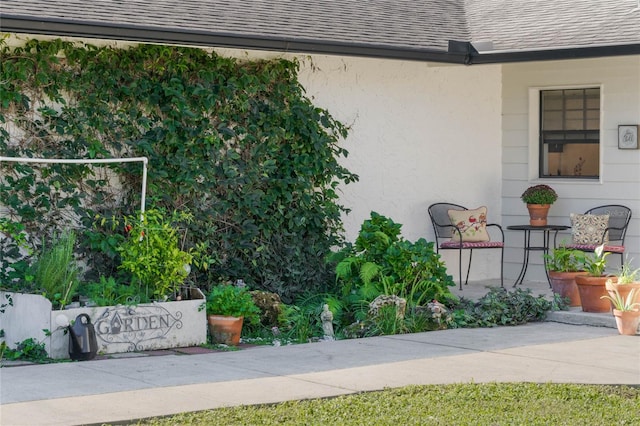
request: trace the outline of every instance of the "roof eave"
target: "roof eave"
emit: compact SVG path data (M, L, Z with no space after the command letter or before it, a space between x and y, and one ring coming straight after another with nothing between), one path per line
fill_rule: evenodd
M36 19L29 17L0 14L2 32L9 33L33 34L155 43L248 49L295 53L338 55L472 65L571 59L634 55L640 54L640 44L632 44L538 50L494 52L478 53L469 42L450 42L448 51L434 49L402 48L394 46L352 43L329 42L321 40L304 40L262 36L256 37L229 34L145 26L73 21L57 19Z
M470 64L488 64L537 61L556 60L579 59L619 56L640 55L640 44L635 44L630 44L599 46L581 47L563 48L538 50L498 52L493 53L489 52L476 54L471 54L470 60Z
M414 48L400 48L391 46L356 43L327 42L320 40L301 40L262 36L257 37L166 28L160 29L156 27L131 25L127 26L104 23L92 23L57 20L32 19L18 16L0 15L2 32L9 33L45 35L155 43L262 50L292 53L309 53L425 61L451 63L463 63L464 58L444 51Z

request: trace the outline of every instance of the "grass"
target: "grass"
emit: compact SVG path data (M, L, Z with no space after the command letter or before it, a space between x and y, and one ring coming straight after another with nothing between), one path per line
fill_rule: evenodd
M141 425L374 425L588 425L625 425L640 424L640 389L626 386L606 386L566 384L504 383L472 384L413 386L332 398L288 402L270 405L233 407L144 420L134 424Z

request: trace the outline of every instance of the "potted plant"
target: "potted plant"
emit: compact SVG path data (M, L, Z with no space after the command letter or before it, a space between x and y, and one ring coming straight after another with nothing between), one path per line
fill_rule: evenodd
M629 260L622 265L617 277L617 279L607 283L608 287L609 295L613 297L616 290L624 300L627 296L633 289L636 289L635 293L637 298L640 297L640 268L636 269L632 269Z
M612 287L612 280L607 280L606 285L609 295L602 296L602 298L610 301L613 307L613 313L619 333L623 335L636 335L640 323L640 303L635 301L636 297L637 289L631 289L627 296L623 297L616 288Z
M593 254L585 255L584 261L584 270L588 273L584 275L579 275L575 277L576 282L580 296L583 311L588 312L608 312L611 304L601 297L608 294L605 285L607 279L617 280L617 278L605 275L604 272L606 265L606 258L610 253L604 251L604 244L596 247Z
M258 324L260 317L260 310L255 303L252 296L245 287L240 287L229 284L220 284L213 287L207 296L206 309L210 334L213 340L218 343L222 343L235 346L239 344L240 336L244 321L251 324Z
M556 192L550 186L543 184L539 184L528 188L522 193L521 198L527 205L530 216L530 225L535 226L547 226L547 217L550 206L552 204L557 200L558 196Z
M550 282L553 292L565 298L569 298L569 306L581 306L581 301L577 286L574 278L579 275L587 275L583 268L585 255L582 251L561 246L553 250L551 254L544 254Z

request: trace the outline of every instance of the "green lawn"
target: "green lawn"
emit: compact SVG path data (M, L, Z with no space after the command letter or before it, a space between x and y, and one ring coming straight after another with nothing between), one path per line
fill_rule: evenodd
M605 386L562 384L542 384L522 383L508 384L492 383L488 384L467 384L414 386L326 399L287 402L273 405L235 407L146 420L136 424L143 425L366 425L561 425L640 425L640 388L624 386Z

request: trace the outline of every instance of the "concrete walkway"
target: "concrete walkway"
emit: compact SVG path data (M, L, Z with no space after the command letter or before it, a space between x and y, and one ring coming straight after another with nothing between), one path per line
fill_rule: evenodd
M205 352L197 348L181 351L117 355L113 358L81 362L20 366L0 368L0 425L66 425L120 422L149 417L237 405L271 403L289 400L327 397L415 384L437 384L467 382L557 382L640 385L640 336L618 336L612 314L585 314L578 308L570 311L551 313L548 318L550 322L488 329L463 329L277 347L251 347L235 352ZM499 282L471 283L461 291L454 290L458 295L474 300L486 294L488 286L499 286ZM535 295L552 296L547 283L528 282L524 285Z
M107 423L236 405L271 403L292 400L327 397L415 384L439 384L465 382L547 382L640 385L640 336L621 336L612 328L544 322L520 326L482 329L461 329L277 347L254 347L239 351L189 355L150 356L1 368L0 424L4 426L23 425L66 425Z

